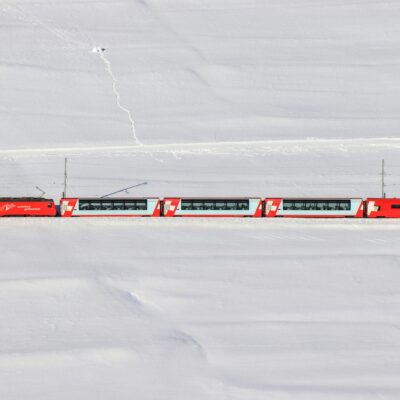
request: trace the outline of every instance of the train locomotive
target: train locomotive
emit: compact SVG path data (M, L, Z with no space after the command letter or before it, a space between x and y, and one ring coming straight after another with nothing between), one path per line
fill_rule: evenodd
M253 218L394 218L400 218L400 198L290 198L274 197L262 198L258 197L238 198L199 198L177 197L157 198L153 197L143 198L61 198L59 208L53 199L8 197L10 198L0 198L0 217L155 217L169 218L178 217L186 217L195 218L199 217L220 218L244 217Z
M53 217L57 216L57 211L55 203L52 199L36 198L28 197L30 198L18 197L10 197L6 198L0 198L0 217Z

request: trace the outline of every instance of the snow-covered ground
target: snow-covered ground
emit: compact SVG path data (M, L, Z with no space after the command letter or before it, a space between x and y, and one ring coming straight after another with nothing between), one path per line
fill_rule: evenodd
M123 196L213 195L372 196L380 195L380 164L386 159L388 196L400 195L400 5L399 1L357 0L1 0L0 11L0 196L40 195L40 188L58 201L63 187L64 157L68 157L68 195L97 196L146 181ZM400 398L400 352L400 223L394 221L128 220L48 220L0 220L0 400L96 399L335 399Z
M6 220L0 226L2 242L0 278L0 398L9 400L54 398L59 399L243 399L398 399L400 395L400 324L400 223L389 221L316 221L206 220L98 220Z
M1 117L2 147L51 147L133 143L133 136L127 113L118 108L112 86L114 76L122 105L132 113L138 138L143 144L309 138L355 138L398 137L400 118L400 76L398 72L400 57L400 4L396 1L360 0L119 0L108 1L87 0L2 0L0 22L0 57ZM92 52L94 47L105 47L105 53ZM107 70L106 60L111 64L112 76Z

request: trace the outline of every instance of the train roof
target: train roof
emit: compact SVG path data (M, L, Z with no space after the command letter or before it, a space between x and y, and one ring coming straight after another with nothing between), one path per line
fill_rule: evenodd
M362 200L362 198L360 197L281 197L283 196L277 197L270 196L265 198L266 200L270 199L274 199L293 200L300 200L298 201L307 200Z
M383 197L385 198L379 197L367 197L367 200L377 200L394 201L400 201L400 198L396 197Z
M16 202L53 202L53 200L39 197L0 197L0 202L11 202L9 201Z
M172 199L193 200L245 200L258 199L262 199L262 197L258 196L252 196L246 197L240 196L236 197L228 196L223 197L219 196L199 197L195 197L177 196L166 196L162 198L165 199Z
M157 197L66 197L68 198L63 198L60 200L77 200L94 201L98 201L103 200L108 201L106 200L120 201L125 200L123 201L130 200L136 200L157 199L161 199Z

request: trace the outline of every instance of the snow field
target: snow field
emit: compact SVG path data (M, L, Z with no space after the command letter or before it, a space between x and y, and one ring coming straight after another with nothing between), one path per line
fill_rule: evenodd
M126 399L134 394L144 399L165 398L202 398L260 399L265 397L287 399L375 398L379 395L389 399L398 398L400 391L397 378L400 367L396 354L399 349L399 224L395 221L283 221L245 220L224 221L202 220L50 220L4 220L0 226L3 248L0 258L0 282L1 320L8 322L0 325L0 396L11 400L27 397L40 399L52 395L59 399L75 398Z
M57 201L62 193L64 157L68 157L68 194L72 196L100 196L137 183L148 182L123 196L344 196L363 197L380 195L380 162L387 161L387 196L399 196L399 39L400 4L396 1L296 0L73 0L3 0L0 5L0 160L0 196L35 196L42 190ZM398 221L166 220L123 220L1 219L0 226L0 399L115 400L203 399L258 400L399 399L399 318L399 225ZM95 53L92 48L105 48L105 52Z
M400 80L398 72L400 30L398 26L400 8L397 2L361 1L354 4L344 0L322 1L275 0L263 1L194 1L172 0L120 1L111 3L83 0L71 2L60 1L6 0L0 6L0 40L11 45L0 48L1 86L0 123L3 148L90 146L135 144L129 112L135 123L137 139L144 144L186 143L276 139L333 138L369 138L398 137ZM94 47L103 47L114 78L110 74L99 54L91 52ZM123 109L116 104L116 87Z

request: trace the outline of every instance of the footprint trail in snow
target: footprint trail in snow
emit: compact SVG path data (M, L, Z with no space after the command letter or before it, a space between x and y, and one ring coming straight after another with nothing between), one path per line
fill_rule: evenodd
M111 63L108 59L104 54L105 49L101 47L94 47L92 51L95 53L99 54L100 57L105 65L105 69L110 76L112 80L112 86L118 108L122 110L123 112L127 114L130 124L132 133L132 137L139 146L143 146L136 133L135 122L132 115L131 111L125 107L121 103L121 99L120 94L118 90L116 77L111 67Z

